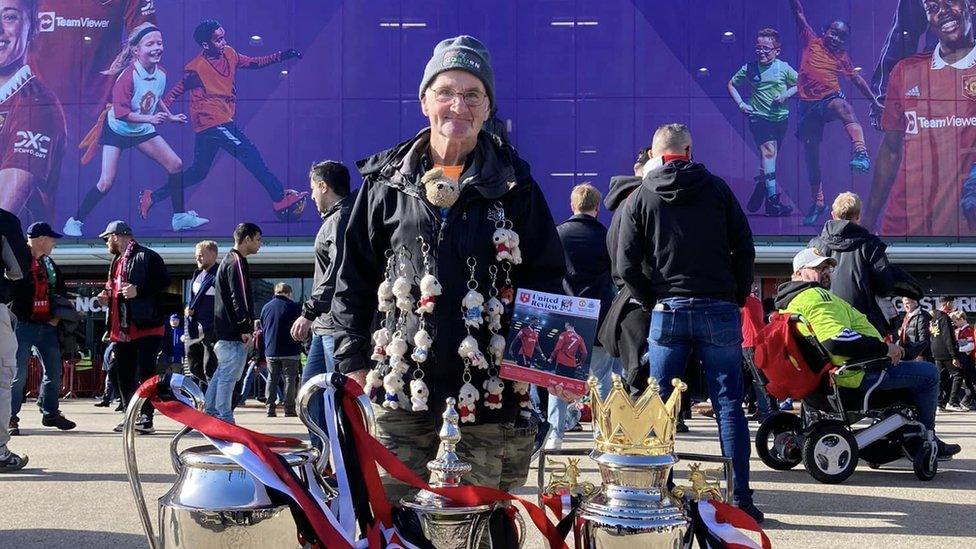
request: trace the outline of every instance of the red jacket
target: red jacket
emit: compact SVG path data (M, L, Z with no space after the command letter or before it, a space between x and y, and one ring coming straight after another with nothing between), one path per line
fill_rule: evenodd
M574 331L564 331L559 336L553 351L552 356L559 365L574 367L585 361L588 351L582 337Z
M749 295L746 299L745 305L742 309L742 323L741 331L743 339L742 347L747 348L754 348L756 343L755 338L765 325L762 304L760 300L754 295Z

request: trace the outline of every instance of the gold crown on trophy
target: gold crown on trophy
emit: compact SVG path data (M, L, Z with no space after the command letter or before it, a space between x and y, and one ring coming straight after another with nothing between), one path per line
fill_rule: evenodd
M619 375L613 374L613 387L605 400L600 398L596 377L589 377L590 395L596 449L609 454L649 456L654 455L664 455L673 453L677 421L681 408L681 393L687 389L687 385L677 378L672 380L673 390L666 402L661 398L658 382L653 378L648 378L648 387L636 401L632 400Z

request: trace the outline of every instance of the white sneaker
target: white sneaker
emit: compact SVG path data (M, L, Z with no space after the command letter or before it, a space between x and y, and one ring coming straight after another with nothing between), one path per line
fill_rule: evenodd
M66 221L62 231L65 235L75 237L82 237L82 227L85 223L72 217L68 217L70 218Z
M191 210L183 213L174 213L172 219L171 223L173 231L180 231L192 229L199 227L209 222L211 220L198 216L195 211Z
M546 450L560 450L562 443L562 439L552 436L547 438L543 447Z
M955 412L968 412L969 408L958 405L950 404L946 406L946 410L948 411Z

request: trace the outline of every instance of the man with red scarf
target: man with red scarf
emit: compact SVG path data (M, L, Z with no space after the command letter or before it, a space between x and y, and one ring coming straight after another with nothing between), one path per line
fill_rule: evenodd
M56 427L62 430L72 430L77 424L65 418L59 410L59 395L61 387L62 361L57 325L60 319L54 315L54 296L67 296L64 279L58 267L50 256L56 244L56 240L63 236L52 229L48 223L36 222L29 226L27 232L27 244L31 253L30 269L21 280L11 309L17 318L16 337L18 342L17 357L17 372L12 388L11 418L9 424L9 432L13 435L19 435L19 416L28 375L28 362L32 349L36 349L41 361L43 376L38 404L42 412L42 425Z
M156 252L139 244L134 238L131 227L125 221L117 220L109 223L101 236L110 252L114 255L105 289L98 296L99 302L108 309L107 323L110 341L115 343L116 366L113 370L123 402L126 406L139 385L155 374L156 361L164 333L164 312L159 302L160 296L171 283L165 263ZM153 433L153 408L147 403L137 421L136 430L146 434ZM120 433L123 426L121 422L114 430Z

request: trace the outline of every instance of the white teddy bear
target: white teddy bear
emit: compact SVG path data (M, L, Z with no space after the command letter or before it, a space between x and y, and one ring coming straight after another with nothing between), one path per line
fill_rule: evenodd
M491 336L488 346L488 352L492 359L492 362L497 365L500 364L504 357L506 342L504 337L496 333Z
M484 355L480 350L476 339L473 336L469 335L464 338L459 346L458 351L459 355L464 359L468 359L471 363L471 365L481 369L484 369L488 367L487 361Z
M479 391L470 383L466 382L461 387L459 393L458 411L460 418L460 423L473 423L475 420L475 406L480 397Z
M415 378L410 383L412 411L416 412L428 410L427 402L429 395L429 390L424 381L419 378Z
M514 231L509 229L509 241L508 243L512 257L511 263L518 265L522 263L522 256L519 245L520 245L520 236Z
M392 338L392 335L389 329L384 327L375 331L372 338L374 343L374 347L371 360L379 362L386 358L386 347L390 342Z
M464 309L464 322L467 327L480 328L483 323L483 312L484 298L480 293L471 288L465 295L462 300L462 305Z
M493 242L496 248L496 261L502 261L507 260L516 265L521 263L521 254L518 247L520 240L516 232L507 228L497 228L493 235Z
M378 368L373 368L367 373L365 386L368 396L372 397L373 393L381 387L383 386L383 377Z
M504 390L504 384L503 380L496 376L491 376L482 384L486 392L485 397L485 407L489 409L502 409L502 394Z
M386 355L393 357L399 357L401 358L405 355L408 348L408 344L399 331L398 331L393 334L391 339L385 348Z
M412 288L410 280L403 276L399 276L394 282L392 288L393 295L396 297L396 307L405 313L409 313L413 312L414 306L414 300L411 294Z
M442 294L442 287L440 283L434 275L428 273L420 280L420 288L421 296L416 312L418 315L425 314L429 314L433 313L437 298Z
M411 359L418 364L423 363L428 357L430 347L432 343L432 339L428 332L422 328L415 333L414 340L415 348L411 355Z
M404 387L404 381L400 372L395 371L391 371L383 377L383 387L386 393L382 407L393 410L400 408L399 395L402 391Z
M377 291L378 305L378 310L381 312L389 312L394 310L395 306L395 302L392 287L392 283L388 280L383 280L380 284Z
M488 329L495 333L501 329L501 318L504 310L504 306L500 300L496 297L492 297L487 301L486 308L486 313L488 320Z

